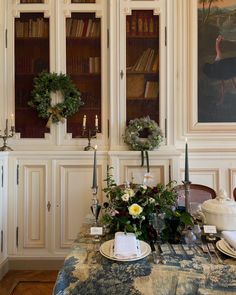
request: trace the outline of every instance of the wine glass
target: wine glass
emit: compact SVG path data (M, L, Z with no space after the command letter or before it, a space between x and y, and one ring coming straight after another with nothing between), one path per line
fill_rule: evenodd
M159 243L161 243L161 232L165 227L165 223L164 219L165 217L165 213L152 213L151 216L151 223L157 234L156 242Z

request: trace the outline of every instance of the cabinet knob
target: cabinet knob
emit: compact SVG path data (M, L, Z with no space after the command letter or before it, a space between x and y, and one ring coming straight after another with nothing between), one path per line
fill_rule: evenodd
M49 213L50 211L51 205L50 201L48 201L47 205L47 209Z
M121 69L120 74L121 79L123 79L124 75L123 69L122 71Z

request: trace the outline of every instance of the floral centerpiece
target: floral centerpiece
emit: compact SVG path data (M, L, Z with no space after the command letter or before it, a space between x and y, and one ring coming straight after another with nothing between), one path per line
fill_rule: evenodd
M129 232L133 232L139 239L148 240L150 239L150 234L152 227L150 223L150 219L151 213L157 212L158 213L165 213L166 216L171 216L175 210L173 210L176 202L177 195L172 182L166 185L158 184L152 187L140 184L130 183L122 185L117 185L111 177L109 176L107 180L108 187L104 189L107 197L107 202L104 203L104 208L105 210L102 219L103 224L108 225L113 232L120 231Z

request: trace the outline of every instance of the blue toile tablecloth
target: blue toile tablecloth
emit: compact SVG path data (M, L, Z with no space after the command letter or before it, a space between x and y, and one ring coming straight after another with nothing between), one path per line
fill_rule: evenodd
M183 295L192 295L196 294L201 295L211 295L236 294L236 259L231 259L223 254L221 256L224 260L225 264L210 263L209 255L200 251L198 247L190 248L177 245L170 246L165 244L163 247L164 251L163 256L166 260L166 264L154 264L152 254L141 260L133 262L120 262L110 260L102 256L99 252L99 244L93 242L92 239L85 231L80 233L64 263L63 267L59 272L57 280L54 288L53 295L139 295L143 294L148 295L170 295L174 294Z

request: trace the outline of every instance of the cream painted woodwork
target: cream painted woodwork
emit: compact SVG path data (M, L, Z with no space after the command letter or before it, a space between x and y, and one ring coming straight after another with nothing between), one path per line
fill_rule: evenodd
M144 175L147 171L146 158L144 160L144 165L145 166L141 167L141 152L128 152L109 152L110 164L111 167L115 167L112 172L114 173L114 178L117 183L132 182L139 183L143 183ZM161 182L165 184L172 180L178 180L178 159L180 155L177 153L172 152L171 155L163 150L158 153L150 151L149 153L150 172L153 177L153 184Z
M19 157L16 159L17 171L17 209L16 242L17 254L29 254L33 252L37 255L47 254L50 248L50 237L52 229L51 224L52 215L50 206L52 201L51 198L51 165L50 161L38 158L30 159L23 159Z
M221 189L225 189L229 197L233 199L233 190L236 186L236 154L232 152L200 152L191 152L190 148L189 160L190 159L189 163L190 169L189 176L192 183L196 183L206 185L213 188L217 192ZM184 159L182 158L180 167L180 171L181 179L185 178L184 177Z
M8 218L9 230L10 233L8 243L8 256L13 257L42 256L46 257L57 256L63 256L67 252L86 218L93 219L90 208L92 201L92 192L91 188L92 184L93 168L93 152L69 152L66 156L64 152L40 152L36 157L34 152L13 152L9 156L9 175L14 175L11 187L9 190L9 214ZM105 186L104 179L106 178L107 160L107 153L97 151L97 168L98 198L102 204L103 198L102 190Z
M7 206L7 180L8 182L7 175L8 175L7 170L7 153L4 153L0 154L0 270L1 268L2 263L4 263L7 257L7 211L8 213ZM1 277L1 273L0 271L0 275Z
M54 167L57 186L55 186L55 204L56 216L55 223L56 243L55 247L56 251L60 251L66 248L69 248L76 237L84 221L91 213L90 207L92 203L92 190L90 189L92 186L92 180L93 162L91 162L91 152L87 152L80 159L62 160L55 160L53 164ZM104 169L106 166L106 153L102 159L98 151L97 167L98 198L101 204L103 200L102 190L105 186L104 180L106 177L106 170ZM90 218L94 218L91 215Z

